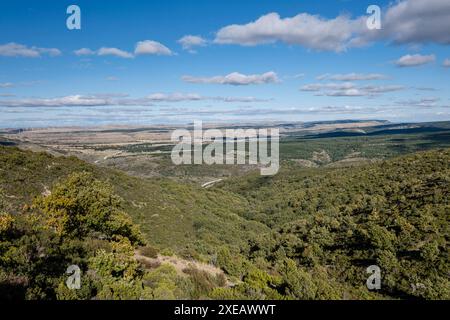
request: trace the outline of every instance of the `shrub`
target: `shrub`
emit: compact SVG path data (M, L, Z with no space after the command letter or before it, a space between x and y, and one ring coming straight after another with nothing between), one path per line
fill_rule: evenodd
M158 254L158 250L155 248L151 246L148 245L146 246L139 247L139 253L146 257L151 258L157 258Z

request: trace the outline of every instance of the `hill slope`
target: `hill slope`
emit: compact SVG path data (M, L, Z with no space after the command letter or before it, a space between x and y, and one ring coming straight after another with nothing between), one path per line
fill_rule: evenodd
M13 147L0 147L0 187L3 191L2 197L10 212L18 212L24 204L30 204L34 197L45 193L72 172L92 172L96 178L111 183L116 193L124 199L123 207L139 225L150 243L161 248L169 248L179 252L212 254L218 245L226 243L238 248L246 245L249 233L260 233L269 230L263 224L250 222L241 217L246 210L247 202L242 196L220 190L206 190L194 185L184 185L165 179L142 179L129 176L119 171L97 167L86 163L74 157L54 157L47 154L20 150Z
M213 298L296 299L407 298L449 298L448 261L450 170L450 150L437 150L419 153L355 168L335 168L299 169L290 166L283 168L276 177L264 177L253 175L231 179L207 189L163 179L143 179L131 177L121 172L89 165L74 158L56 158L45 154L28 152L9 147L0 147L0 204L9 212L19 212L22 206L31 202L33 197L42 193L47 194L55 183L73 172L87 171L92 173L96 178L110 183L116 193L125 199L123 207L140 227L149 243L163 250L170 249L185 257L212 262L223 270L236 285L232 288L220 287L207 289L208 296ZM382 273L382 289L377 292L368 291L364 284L367 278L366 268L371 265L380 266Z

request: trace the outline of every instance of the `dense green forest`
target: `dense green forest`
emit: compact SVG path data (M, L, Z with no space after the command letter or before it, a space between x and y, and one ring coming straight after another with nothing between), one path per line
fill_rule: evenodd
M146 179L129 176L119 171L93 166L72 157L54 157L44 153L35 153L11 147L0 147L0 299L336 299L450 299L448 242L449 238L450 149L431 150L351 168L303 168L287 165L275 177L262 177L255 173L229 179L209 189L161 178ZM192 267L185 268L181 273L171 264L148 263L137 258L138 254L151 258L161 255L202 262L223 269L223 274L214 274ZM378 264L382 273L382 290L370 291L366 288L366 267ZM74 264L82 269L82 286L80 290L69 290L65 284L67 267Z

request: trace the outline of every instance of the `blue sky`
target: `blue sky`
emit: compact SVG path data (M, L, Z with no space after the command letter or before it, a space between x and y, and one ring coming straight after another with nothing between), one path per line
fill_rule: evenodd
M450 120L449 74L450 70L450 4L449 0L355 1L229 0L100 1L96 0L80 1L28 1L16 0L0 2L0 127L87 126L123 124L184 123L200 119L213 122L244 122L260 120L301 121L343 119L387 119L393 121L419 121ZM366 7L376 3L381 9L381 30L368 30ZM81 10L81 30L67 30L67 6L77 4Z

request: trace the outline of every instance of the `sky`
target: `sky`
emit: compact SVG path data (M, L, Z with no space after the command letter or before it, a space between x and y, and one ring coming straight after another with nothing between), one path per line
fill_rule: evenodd
M450 120L450 0L404 0L398 1L332 0L316 1L292 0L156 0L149 1L63 0L5 0L0 2L0 128L18 128L62 126L141 125L204 122L305 121L356 119L381 119L396 122L414 122ZM66 11L71 4L80 8L80 29L68 29L66 21L72 15ZM366 12L370 4L380 7L380 29L369 28L372 12Z

